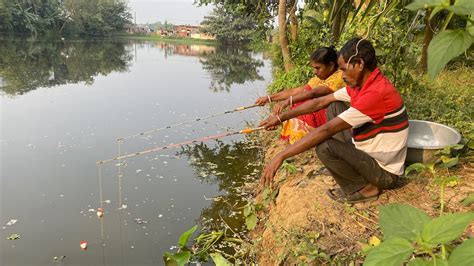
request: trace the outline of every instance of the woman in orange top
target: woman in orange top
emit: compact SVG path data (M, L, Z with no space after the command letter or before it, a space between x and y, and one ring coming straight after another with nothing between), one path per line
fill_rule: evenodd
M312 91L313 97L319 97L327 95L345 86L342 77L342 72L338 70L337 59L337 54L333 46L319 48L312 53L310 59L310 63L314 70L315 77L311 78L306 84L298 87L289 89L273 94L257 98L255 104L264 105L270 102L279 102L273 107L273 112L277 114L284 108L290 105L292 110L304 102L300 102L293 104L292 100L293 96L306 91ZM292 144L307 134L312 129L326 123L326 108L311 114L303 115L287 121L283 123L283 129L280 137L287 140Z

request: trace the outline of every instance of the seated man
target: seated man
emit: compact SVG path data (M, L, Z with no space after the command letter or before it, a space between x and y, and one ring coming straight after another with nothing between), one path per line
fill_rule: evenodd
M266 185L272 184L274 175L285 159L305 151L315 146L319 158L331 173L340 188L328 190L328 195L338 201L354 203L376 199L383 189L391 188L403 172L404 163L406 155L408 131L408 116L401 96L393 86L382 74L378 68L374 49L369 41L358 38L354 38L346 43L339 53L338 62L339 68L343 73L343 77L346 87L326 96L307 101L299 107L269 118L261 122L260 126L270 129L284 121L300 115L310 113L328 106L328 122L310 132L303 138L276 155L266 166L261 178L261 184ZM340 137L339 133L352 127L352 142ZM345 107L341 101L350 102L350 108ZM308 94L297 97L296 102L309 95Z

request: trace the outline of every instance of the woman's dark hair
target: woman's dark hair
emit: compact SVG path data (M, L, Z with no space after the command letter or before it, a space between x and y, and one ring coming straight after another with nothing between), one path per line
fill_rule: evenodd
M325 65L329 65L332 61L337 69L338 66L337 61L338 56L334 46L330 46L328 47L322 47L317 49L311 54L310 59L313 62L321 63Z
M355 64L358 60L356 59L362 59L364 63L366 68L371 71L375 69L377 65L375 50L370 42L364 39L358 38L353 38L344 45L339 52L339 55L343 57L345 62ZM348 62L349 59L352 62Z

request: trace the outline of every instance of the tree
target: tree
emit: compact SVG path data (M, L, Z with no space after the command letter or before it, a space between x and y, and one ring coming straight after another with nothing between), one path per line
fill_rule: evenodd
M85 0L16 0L10 1L0 0L0 32L11 32L31 35L62 34L64 29L67 34L96 35L106 35L112 32L122 30L125 24L130 21L131 16L127 6L124 0L116 0L112 1L104 0L93 1Z
M254 39L260 37L258 32L257 23L252 14L246 14L243 12L228 12L224 5L218 4L209 16L206 16L201 24L203 26L201 30L202 32L215 35L219 42L232 44L239 43L247 44Z

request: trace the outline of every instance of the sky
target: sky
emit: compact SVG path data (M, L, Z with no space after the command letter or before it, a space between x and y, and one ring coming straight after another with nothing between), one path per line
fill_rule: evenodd
M173 24L183 24L198 25L209 12L213 9L212 5L200 7L193 4L195 0L128 0L128 4L134 17L136 13L136 21L139 25L147 22L151 23L159 21L163 22L166 21Z

